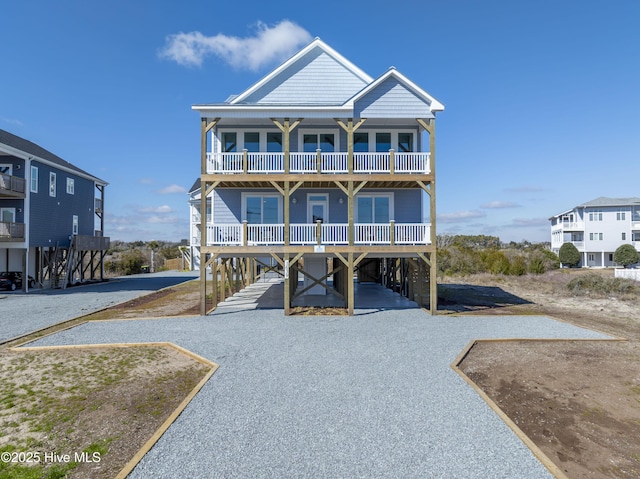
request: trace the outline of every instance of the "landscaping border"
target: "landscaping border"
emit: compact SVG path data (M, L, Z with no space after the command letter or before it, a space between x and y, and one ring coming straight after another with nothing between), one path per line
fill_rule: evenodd
M189 393L178 406L134 455L120 471L115 479L125 479L133 470L141 460L180 415L195 396L202 388L217 370L219 365L182 347L170 342L150 342L146 343L120 343L98 344L69 345L59 346L39 346L25 347L19 346L8 348L9 350L22 351L49 350L100 348L155 347L170 347L200 363L211 368L201 380Z

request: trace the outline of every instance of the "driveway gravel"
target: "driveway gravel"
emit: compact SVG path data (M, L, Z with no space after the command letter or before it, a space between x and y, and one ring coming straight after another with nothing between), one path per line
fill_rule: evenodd
M11 339L48 326L109 307L197 277L197 272L164 271L166 272L135 275L113 278L106 282L89 284L61 289L33 289L29 293L0 291L0 341Z
M286 317L281 310L227 311L205 317L87 323L42 339L30 345L63 345L95 343L170 341L220 364L219 369L131 474L131 478L284 478L354 478L358 477L421 478L552 478L551 474L462 378L449 366L472 338L607 338L603 335L545 317L529 316L470 317L434 316L416 308L401 310L356 310L356 317Z

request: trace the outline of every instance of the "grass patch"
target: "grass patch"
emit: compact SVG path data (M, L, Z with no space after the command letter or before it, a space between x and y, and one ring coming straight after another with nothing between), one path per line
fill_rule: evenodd
M113 477L200 381L211 368L167 346L151 346L48 349L25 351L0 349L0 451L12 454L16 461L0 462L0 478L61 478L71 474L75 477ZM47 454L56 453L60 456L69 455L69 460L52 460ZM30 453L32 461L26 463Z

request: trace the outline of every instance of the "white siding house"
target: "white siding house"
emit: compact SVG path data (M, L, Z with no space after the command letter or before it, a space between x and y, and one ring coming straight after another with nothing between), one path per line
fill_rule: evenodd
M553 251L558 253L561 246L565 243L573 243L581 254L580 267L611 267L616 266L613 257L615 250L623 244L631 244L640 252L640 198L614 198L600 197L551 217L551 246Z

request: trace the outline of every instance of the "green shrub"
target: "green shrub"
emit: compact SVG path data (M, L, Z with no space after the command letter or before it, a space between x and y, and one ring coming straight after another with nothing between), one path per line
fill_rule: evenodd
M624 266L625 268L633 264L638 263L639 259L639 255L635 248L630 244L624 244L618 247L614 253L614 261L618 264Z
M559 259L562 264L570 267L574 267L578 265L582 256L574 244L570 243L564 243L561 247L559 251Z
M534 252L529 258L529 261L527 267L528 272L532 274L544 274L547 269L547 261L544 255L538 252Z
M483 261L485 270L493 274L509 274L511 264L509 259L503 252L496 250L487 250L482 256Z
M540 252L545 258L545 266L546 270L551 270L560 268L560 261L558 255L552 251L547 249L541 249Z
M120 260L118 265L118 269L125 275L138 274L142 272L142 267L146 260L145 256L139 250L133 249L123 253Z
M523 256L518 255L512 260L511 265L510 274L516 276L521 276L525 274L527 270L527 267L525 259Z
M617 278L605 277L600 274L591 272L572 279L567 285L568 290L576 295L595 296L603 296L618 295L633 294L637 292L638 288L635 281L623 278Z

